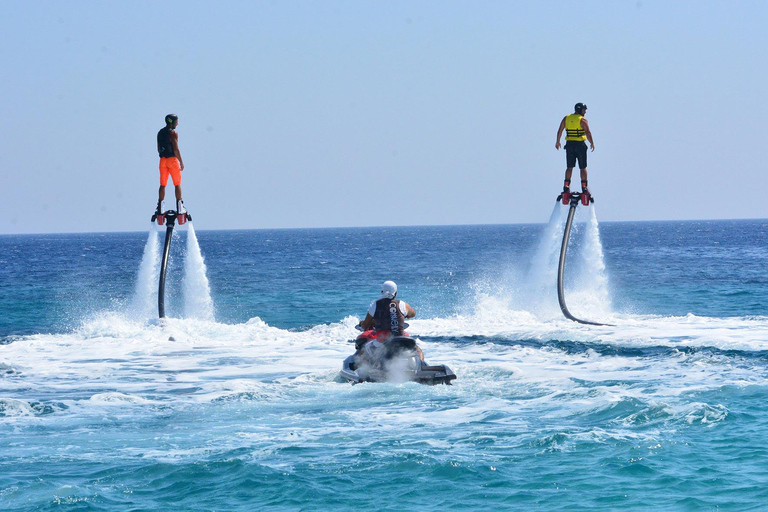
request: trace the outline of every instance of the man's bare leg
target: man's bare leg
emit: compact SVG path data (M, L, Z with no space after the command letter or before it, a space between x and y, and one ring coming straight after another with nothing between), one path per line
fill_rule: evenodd
M165 196L165 189L166 187L161 185L159 188L158 195L158 201L156 209L156 214L158 215L162 213L161 210L162 201L164 200Z
M182 194L182 190L180 185L176 185L175 187L175 191L176 205L177 212L182 213L186 212L186 211L183 207Z

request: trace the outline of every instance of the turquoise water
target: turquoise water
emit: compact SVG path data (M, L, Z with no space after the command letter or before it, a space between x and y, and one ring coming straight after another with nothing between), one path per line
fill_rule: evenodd
M768 389L768 220L597 224L592 208L579 211L568 259L565 295L575 316L617 324L613 327L583 326L563 319L557 303L555 273L564 211L558 207L547 225L531 225L199 232L194 240L185 226L175 236L169 273L166 326L154 321L160 233L0 236L0 508L18 510L454 510L495 509L584 510L629 508L661 510L762 509L768 498L768 413L764 412ZM419 316L410 324L429 362L449 364L459 377L453 386L428 387L410 383L348 385L335 379L358 322L384 279L394 279Z

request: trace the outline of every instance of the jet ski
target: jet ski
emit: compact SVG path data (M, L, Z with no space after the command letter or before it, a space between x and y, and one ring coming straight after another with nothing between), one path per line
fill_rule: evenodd
M364 382L407 382L411 381L430 385L445 384L450 385L452 380L458 378L447 365L428 365L425 361L421 360L416 349L416 341L408 335L393 336L387 331L380 331L368 330L363 332L355 339L349 341L355 343L356 352L344 360L343 367L339 374L341 378L353 384Z

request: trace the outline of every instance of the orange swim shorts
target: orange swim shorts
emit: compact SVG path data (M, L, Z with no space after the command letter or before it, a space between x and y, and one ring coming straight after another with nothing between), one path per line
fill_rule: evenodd
M160 158L159 168L160 174L160 186L166 186L167 184L169 173L175 186L181 185L181 171L179 162L176 157Z

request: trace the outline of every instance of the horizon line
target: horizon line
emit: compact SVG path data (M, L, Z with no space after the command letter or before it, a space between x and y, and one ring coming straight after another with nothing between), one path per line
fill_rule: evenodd
M444 224L380 225L376 226L326 226L304 227L273 227L251 228L207 228L196 230L201 232L212 231L277 231L302 230L362 229L410 228L449 227L511 226L538 225L544 225L548 222L516 222L518 223ZM598 224L651 223L696 222L756 221L768 221L768 218L760 217L752 218L720 218L698 219L650 219L638 220L604 221L598 222ZM129 230L127 231L71 231L49 232L5 233L0 233L0 237L13 236L59 235L109 234L144 233L144 230ZM158 232L164 227L158 226Z

